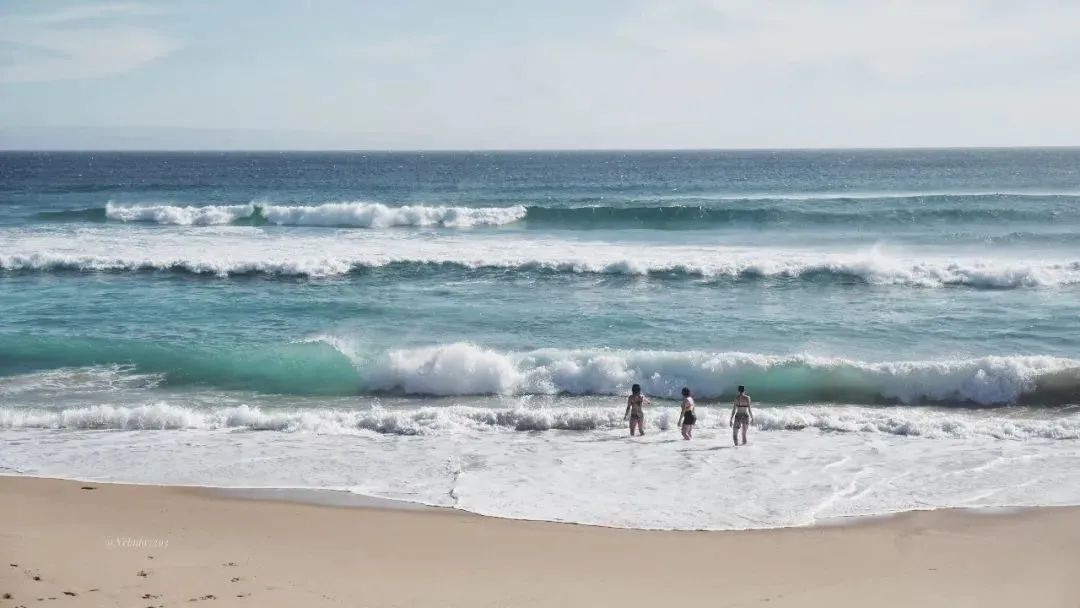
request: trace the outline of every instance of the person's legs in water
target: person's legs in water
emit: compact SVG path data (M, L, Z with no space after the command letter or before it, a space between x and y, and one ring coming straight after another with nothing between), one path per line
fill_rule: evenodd
M740 427L742 432L742 445L746 445L746 436L749 423L749 416L746 414L737 414L734 419L733 434L733 441L736 447L740 445L738 438Z

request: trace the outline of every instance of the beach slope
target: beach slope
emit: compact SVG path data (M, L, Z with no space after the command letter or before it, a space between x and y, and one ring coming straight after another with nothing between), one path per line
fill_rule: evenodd
M119 485L7 477L0 478L0 607L31 606L463 606L653 606L669 604L723 606L1080 606L1080 509L1048 508L1005 514L979 514L957 511L921 512L839 526L740 532L652 532L494 519L450 511L347 507L231 497L205 489Z

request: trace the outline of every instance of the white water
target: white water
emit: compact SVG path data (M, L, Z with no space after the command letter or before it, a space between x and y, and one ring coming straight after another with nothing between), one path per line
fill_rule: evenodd
M442 404L433 406L349 408L261 408L248 405L209 408L175 405L162 401L145 405L98 405L56 409L23 407L0 409L0 429L215 431L232 429L337 435L362 435L369 432L387 435L420 436L451 436L475 433L550 431L598 431L623 429L623 412L618 407L549 405L508 407ZM920 437L939 439L1035 439L1080 440L1080 414L1052 417L928 409L911 407L872 407L837 405L778 406L761 410L756 417L756 428L765 431L820 431ZM649 423L656 430L665 430L674 425L678 416L677 407L655 407ZM712 416L705 426L720 427L727 419L725 409L703 406L702 417Z
M804 525L832 518L932 508L1080 504L1080 411L1064 407L1008 408L757 404L748 448L730 448L729 407L700 401L694 442L683 442L674 428L678 408L663 399L646 408L646 438L626 438L621 397L501 396L419 399L408 397L294 397L202 390L175 390L161 384L162 378L115 366L47 371L0 378L0 473L123 482L241 487L322 488L463 509L489 515L638 528L687 529L736 529Z
M1074 393L1080 392L1080 361L1047 356L1020 356L932 361L863 362L839 358L798 355L781 356L734 352L730 353L545 349L521 353L504 353L461 343L429 347L392 350L362 369L364 388L424 395L533 394L613 395L627 393L631 384L639 381L647 394L675 398L683 386L693 386L698 397L719 397L733 394L740 382L767 387L793 401L813 401L827 394L904 402L966 402L986 405L1013 403L1036 390L1040 379L1060 372L1073 375L1060 380L1071 385Z
M638 528L683 529L739 529L804 525L839 517L882 514L912 509L1080 504L1080 441L1031 438L1021 441L986 438L927 438L858 431L837 433L813 429L794 431L753 429L750 446L732 449L727 428L717 429L714 413L704 412L705 420L690 443L650 424L646 438L627 439L623 430L516 432L495 429L403 437L362 430L348 435L310 431L286 433L229 429L172 431L0 430L0 472L106 481L245 487L325 488L462 509L488 515ZM436 412L412 415L421 420L439 418Z
M176 228L167 232L150 228L79 227L11 229L0 244L0 270L45 272L61 270L82 272L168 270L223 276L249 273L316 277L339 276L363 268L384 267L393 264L448 265L460 268L531 269L561 272L639 275L651 273L677 273L716 278L772 277L793 279L826 276L859 279L870 283L936 287L955 285L989 288L1045 287L1080 284L1080 262L1074 256L1060 259L1033 258L947 257L921 251L891 251L878 247L861 250L828 251L778 247L751 248L726 246L652 244L635 248L610 242L493 235L465 237L455 234L431 234L343 231L287 234L249 227Z
M476 226L496 226L515 222L525 218L526 208L522 206L479 208L417 205L393 207L378 203L358 202L327 203L315 206L304 206L261 204L214 206L145 205L127 206L109 202L106 207L107 219L128 222L152 222L160 224L190 226L204 226L228 224L244 218L251 218L257 211L270 224L289 226L345 226L375 228L406 226L438 226L462 228Z

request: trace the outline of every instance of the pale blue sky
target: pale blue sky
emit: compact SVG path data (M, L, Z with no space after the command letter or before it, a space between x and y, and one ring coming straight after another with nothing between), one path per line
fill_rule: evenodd
M1061 145L1080 145L1080 2L799 0L473 1L297 1L77 2L5 0L0 6L0 147L275 148L608 148Z

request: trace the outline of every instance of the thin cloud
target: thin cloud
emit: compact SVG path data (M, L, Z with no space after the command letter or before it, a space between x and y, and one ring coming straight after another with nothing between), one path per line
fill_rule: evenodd
M7 15L0 23L0 83L22 83L94 78L127 72L168 55L182 46L178 41L150 27L118 22L134 17L155 14L157 10L135 3L106 4L73 6L46 13Z
M161 9L131 2L102 3L68 6L50 12L26 15L20 17L26 20L41 23L59 23L95 19L114 15L127 16L153 15L162 13Z
M355 47L351 46L340 46L337 50L340 55L353 58L406 61L418 59L432 52L446 41L447 37L440 35L415 35L401 37Z
M649 4L641 13L622 24L618 33L623 42L657 53L672 62L712 67L729 75L773 77L800 70L853 72L872 81L910 84L931 81L961 81L988 65L999 74L1004 63L1026 70L1057 54L1077 57L1080 46L1075 35L1075 25L1080 19L1080 4L1034 4L1003 11L988 4L915 0L901 4L881 2L798 2L790 0L765 3L747 0L668 0Z

